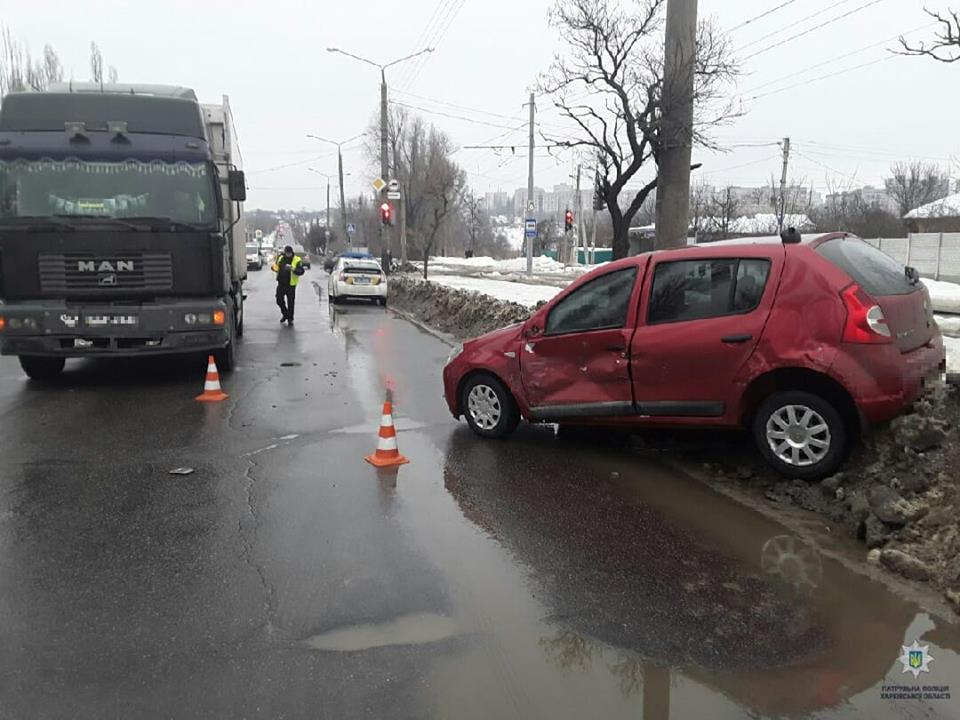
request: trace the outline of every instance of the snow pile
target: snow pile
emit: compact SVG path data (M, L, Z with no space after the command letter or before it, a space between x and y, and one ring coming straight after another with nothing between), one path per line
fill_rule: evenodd
M947 217L955 217L960 216L960 192L943 198L921 206L910 211L904 218L908 219Z
M732 234L755 235L776 235L778 231L778 220L777 215L770 213L760 213L750 217L742 217L732 220L729 225L729 230ZM784 227L794 227L801 231L811 230L815 227L806 214L791 214L784 217ZM714 223L719 222L714 218Z
M935 312L946 313L960 314L960 285L953 283L943 281L939 281L923 278L922 281L927 288L930 294L932 306Z
M504 273L517 273L526 271L527 261L525 257L521 257L504 260L496 260L490 257L483 256L470 258L446 257L432 257L429 264L431 270L446 271L465 269ZM585 272L587 268L580 266L567 266L547 256L538 256L533 258L533 272L539 274L561 274L568 273L575 274Z
M563 288L552 286L527 284L493 279L457 276L435 275L430 278L431 282L451 288L481 293L502 301L517 303L526 306L533 306L540 302L544 302L553 298Z

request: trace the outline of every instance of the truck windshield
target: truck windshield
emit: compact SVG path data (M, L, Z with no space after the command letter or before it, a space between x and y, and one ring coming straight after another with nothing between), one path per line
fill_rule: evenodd
M99 161L70 158L59 160L45 158L38 160L0 160L0 218L70 216L101 218L148 217L167 218L179 222L211 226L217 219L213 172L207 163L169 162L157 160L145 162L134 159L118 161Z

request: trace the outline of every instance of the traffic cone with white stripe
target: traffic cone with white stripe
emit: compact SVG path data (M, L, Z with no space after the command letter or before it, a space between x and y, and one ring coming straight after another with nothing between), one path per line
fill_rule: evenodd
M195 398L197 401L206 402L219 402L227 399L228 395L222 391L219 378L219 375L213 354L208 357L208 365L204 389L203 393Z
M378 445L374 454L364 457L367 462L379 468L393 467L409 463L408 459L399 453L397 443L396 432L392 416L392 402L388 399L384 404L380 428Z

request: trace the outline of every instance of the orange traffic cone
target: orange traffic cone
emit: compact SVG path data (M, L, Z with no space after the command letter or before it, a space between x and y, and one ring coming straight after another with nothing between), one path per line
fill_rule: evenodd
M204 389L203 393L195 398L197 401L206 402L219 402L227 399L228 395L222 391L219 380L219 376L214 357L211 354L208 358L208 365Z
M367 462L379 468L392 467L409 463L408 459L399 453L397 444L396 433L392 416L392 402L388 399L384 404L380 428L378 445L374 454L364 457Z

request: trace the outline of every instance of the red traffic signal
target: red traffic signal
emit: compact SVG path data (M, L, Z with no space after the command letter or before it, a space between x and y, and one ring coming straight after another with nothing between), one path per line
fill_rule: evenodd
M380 206L381 219L382 225L388 225L392 224L393 212L392 206L389 203L385 202Z
M571 231L573 227L574 221L574 214L572 210L567 210L565 214L565 231Z

